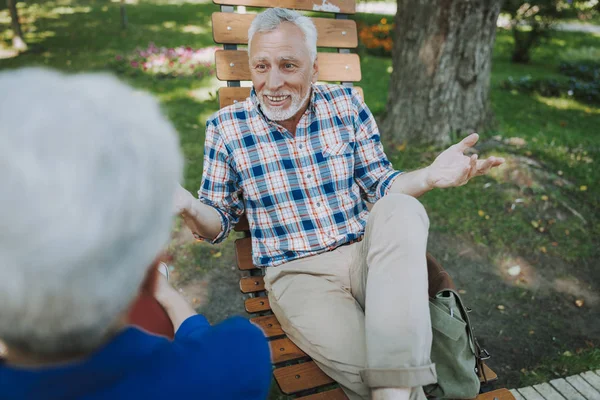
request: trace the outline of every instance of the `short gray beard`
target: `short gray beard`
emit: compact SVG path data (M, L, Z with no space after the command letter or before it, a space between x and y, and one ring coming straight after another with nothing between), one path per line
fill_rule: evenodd
M284 121L289 119L293 117L300 109L310 96L312 92L312 84L305 96L301 98L296 94L289 94L291 97L291 105L286 109L276 109L274 110L269 107L264 100L265 93L261 93L257 96L263 112L267 118L273 121ZM280 94L282 93L274 94L268 93L269 96L276 96L289 95L287 94Z

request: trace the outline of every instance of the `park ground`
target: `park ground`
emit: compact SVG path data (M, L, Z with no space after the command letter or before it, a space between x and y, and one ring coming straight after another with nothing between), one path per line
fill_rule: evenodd
M489 363L500 376L502 386L519 387L600 367L600 169L594 165L600 157L600 106L566 98L555 98L506 90L500 86L510 77L565 78L557 72L562 53L600 47L599 33L557 31L534 52L530 65L517 65L510 63L511 35L499 27L494 53L491 98L496 121L493 129L483 132L477 150L481 157L496 155L506 157L507 164L488 177L478 178L464 187L428 193L422 199L431 219L429 250L451 272L467 304L474 310L471 317L477 336L493 356ZM114 58L123 57L154 42L158 47L186 46L195 49L213 46L209 17L218 7L204 1L151 0L127 4L128 28L121 29L118 3L98 0L46 0L18 4L30 50L16 57L9 51L10 21L6 10L0 10L0 70L29 66L47 66L70 72L114 70ZM175 225L169 251L173 257L175 283L192 303L214 323L233 315L243 315L243 298L238 289L239 274L234 264L233 237L218 246L196 243L180 222ZM209 72L202 78L169 78L140 73L121 75L130 84L157 97L179 133L186 160L185 186L192 191L199 186L202 170L204 124L208 116L219 108L215 95L218 83ZM377 117L384 114L392 59L362 53L364 99ZM396 144L385 148L396 168L408 170L426 166L442 148ZM385 16L357 14L357 20L374 22Z

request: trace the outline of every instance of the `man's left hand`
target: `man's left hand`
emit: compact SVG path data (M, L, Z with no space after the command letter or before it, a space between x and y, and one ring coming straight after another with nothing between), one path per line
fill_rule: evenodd
M475 145L479 138L479 134L473 133L458 143L450 147L439 155L427 169L427 183L433 188L444 188L460 186L464 185L473 177L486 174L491 168L499 166L505 162L504 158L494 157L490 157L484 160L478 160L477 154L470 156L464 155L464 152Z

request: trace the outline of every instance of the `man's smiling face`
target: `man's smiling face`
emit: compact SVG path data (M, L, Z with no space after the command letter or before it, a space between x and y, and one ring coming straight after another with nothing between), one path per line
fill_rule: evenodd
M282 121L289 120L300 115L305 111L311 91L311 83L316 82L318 69L317 63L312 61L301 29L290 22L283 22L275 30L267 32L257 32L252 39L249 57L252 80L258 99L263 111L268 118L274 121Z

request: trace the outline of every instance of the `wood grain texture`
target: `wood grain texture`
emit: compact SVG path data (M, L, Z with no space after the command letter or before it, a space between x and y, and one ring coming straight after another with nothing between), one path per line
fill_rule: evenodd
M498 389L493 391L478 395L475 400L515 400L515 398L510 391L504 388L502 389Z
M257 317L250 319L251 323L252 322L261 328L267 338L271 338L284 335L284 333L278 320L274 315L267 315L269 316Z
M257 268L253 263L252 259L252 255L251 238L248 237L235 240L235 247L236 261L238 269L246 271L252 270Z
M308 357L304 352L293 343L290 339L286 337L287 338L277 339L270 342L269 343L271 349L272 363L277 364L284 362L298 359Z
M348 400L348 398L340 387L335 389L326 391L311 395L297 398L296 400Z
M355 1L351 0L213 0L214 3L220 5L262 7L274 7L287 8L299 10L318 11L337 13L353 14L356 12Z
M317 47L344 48L356 48L358 45L358 40L356 22L352 20L344 20L328 18L311 18L317 30ZM212 14L213 38L216 43L227 44L237 44L246 45L248 42L248 30L252 21L257 16L254 14L242 14L217 12Z
M317 57L319 66L319 80L326 81L351 82L360 81L361 77L360 63L359 56L355 54L325 53L318 53ZM248 53L244 50L218 50L215 54L217 79L224 81L247 81L251 80L250 70L248 62Z
M304 363L275 369L274 374L276 380L282 392L286 394L293 394L308 389L316 388L322 386L335 382L328 376L312 361Z
M244 293L253 293L263 291L265 290L264 285L264 280L262 276L250 276L248 277L242 277L240 280L240 290Z
M245 299L245 308L248 313L254 313L267 311L271 310L269 301L267 297L257 297L253 298Z

